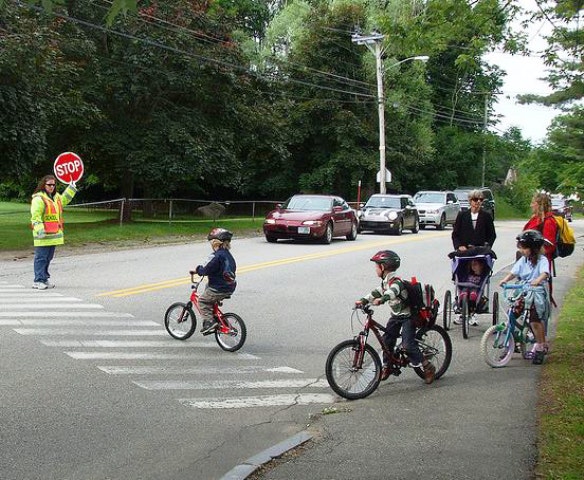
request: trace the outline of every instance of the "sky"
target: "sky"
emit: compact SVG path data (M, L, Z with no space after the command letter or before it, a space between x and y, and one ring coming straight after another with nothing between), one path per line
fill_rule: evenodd
M521 105L514 98L519 94L531 93L536 94L549 94L552 90L545 81L540 79L546 75L544 64L538 54L545 49L547 44L543 36L549 34L552 26L546 21L541 22L532 22L528 30L529 46L533 53L529 57L499 53L493 53L486 56L487 62L497 65L507 73L495 110L496 115L501 115L500 122L496 127L496 132L500 134L512 126L521 128L523 138L529 139L535 144L539 143L545 138L547 128L555 116L561 113L559 110L535 104ZM521 5L531 10L536 10L535 0L518 0Z

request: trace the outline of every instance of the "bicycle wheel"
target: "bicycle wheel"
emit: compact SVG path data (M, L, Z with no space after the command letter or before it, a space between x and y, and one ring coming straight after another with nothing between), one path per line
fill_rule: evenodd
M215 338L219 346L225 351L234 352L240 349L245 342L247 334L246 326L241 317L233 313L224 313L223 316L224 321L227 325L227 327L219 326L215 331Z
M192 336L196 328L196 318L192 309L185 304L180 302L178 302L171 305L167 310L165 314L164 322L166 330L174 339L185 340Z
M503 328L499 325L488 327L483 336L480 345L481 351L487 364L494 368L504 367L510 361L515 349L515 343L512 335L508 335L508 327Z
M450 330L452 317L452 295L450 290L446 290L444 298L443 311L443 326L446 331Z
M496 325L498 324L499 314L499 297L498 292L494 292L493 294L492 303L492 325Z
M423 355L429 362L433 364L436 370L435 377L437 379L443 375L449 367L452 357L452 342L447 332L441 326L435 325L434 326L420 329L416 334L416 340ZM424 379L424 372L422 367L414 367L416 373L420 378Z
M332 390L339 395L349 400L365 398L376 390L380 383L381 361L378 354L371 345L365 344L361 366L356 366L360 352L360 344L358 340L354 339L342 342L333 348L327 358L325 370L327 380Z
M466 295L462 298L461 305L461 313L462 333L464 339L468 339L469 335L470 326L469 325L470 318L469 311L468 299Z

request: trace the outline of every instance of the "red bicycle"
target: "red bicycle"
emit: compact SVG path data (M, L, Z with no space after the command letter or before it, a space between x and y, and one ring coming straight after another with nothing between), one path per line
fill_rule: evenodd
M197 290L203 278L202 276L197 282L194 277L194 272L190 272L192 285L192 291L188 303L176 302L169 306L165 314L164 322L167 332L174 338L180 340L185 340L191 337L196 330L197 320L194 310L201 314ZM215 304L213 308L213 314L215 319L218 323L218 327L214 330L203 334L204 336L214 334L218 344L224 351L234 352L240 349L246 340L247 332L246 326L241 317L234 313L223 313L219 307L223 304L221 302Z
M374 392L380 384L382 364L378 351L368 342L369 332L373 333L385 355L389 360L392 375L400 376L402 368L409 367L410 361L403 345L399 342L394 351L389 351L382 337L385 327L373 320L373 309L368 305L354 307L354 315L361 311L366 315L361 330L353 339L344 341L333 348L329 354L326 363L325 370L327 381L334 392L343 397L350 400L364 398ZM435 324L437 309L434 309L426 324L416 330L415 340L423 356L435 366L435 379L440 378L446 371L450 364L452 356L452 344L448 333L441 327ZM413 367L414 371L420 378L424 379L424 372L422 367Z

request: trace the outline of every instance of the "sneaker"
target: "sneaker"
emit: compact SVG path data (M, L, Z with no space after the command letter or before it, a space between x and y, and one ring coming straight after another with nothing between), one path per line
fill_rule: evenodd
M385 364L382 367L381 371L380 380L382 381L387 380L387 378L391 375L392 371L391 367L389 365Z
M478 318L476 315L472 315L472 316L469 321L469 324L472 326L477 326L479 325Z
M424 372L424 380L426 384L431 384L435 380L435 376L436 370L433 364L429 362L428 362L423 366Z
M537 365L541 365L543 362L545 354L543 350L539 350L534 352L532 363Z
M46 283L45 281L46 288L49 289L55 288L55 285L51 283L48 280Z
M44 290L48 288L47 284L46 284L42 282L34 282L32 286L33 289Z
M453 323L456 325L461 325L462 323L462 317L460 316L458 316L453 319Z
M218 323L210 321L204 321L203 326L200 331L202 334L210 333L216 329L218 325Z

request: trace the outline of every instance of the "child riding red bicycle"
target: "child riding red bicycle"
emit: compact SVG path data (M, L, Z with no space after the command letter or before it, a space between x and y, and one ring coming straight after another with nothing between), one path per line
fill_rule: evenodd
M401 279L394 274L401 264L401 260L397 253L390 250L383 250L376 253L370 260L375 263L377 276L382 279L381 285L366 296L357 301L355 305L363 305L369 303L380 305L387 302L390 308L391 315L387 323L386 330L383 336L384 341L389 351L393 351L401 331L402 341L413 367L422 367L424 371L424 379L426 384L432 383L435 378L435 368L421 353L415 340L416 328L411 319L411 313L407 301L407 291ZM391 373L391 369L389 360L384 353L383 366L381 372L381 380L386 380Z

